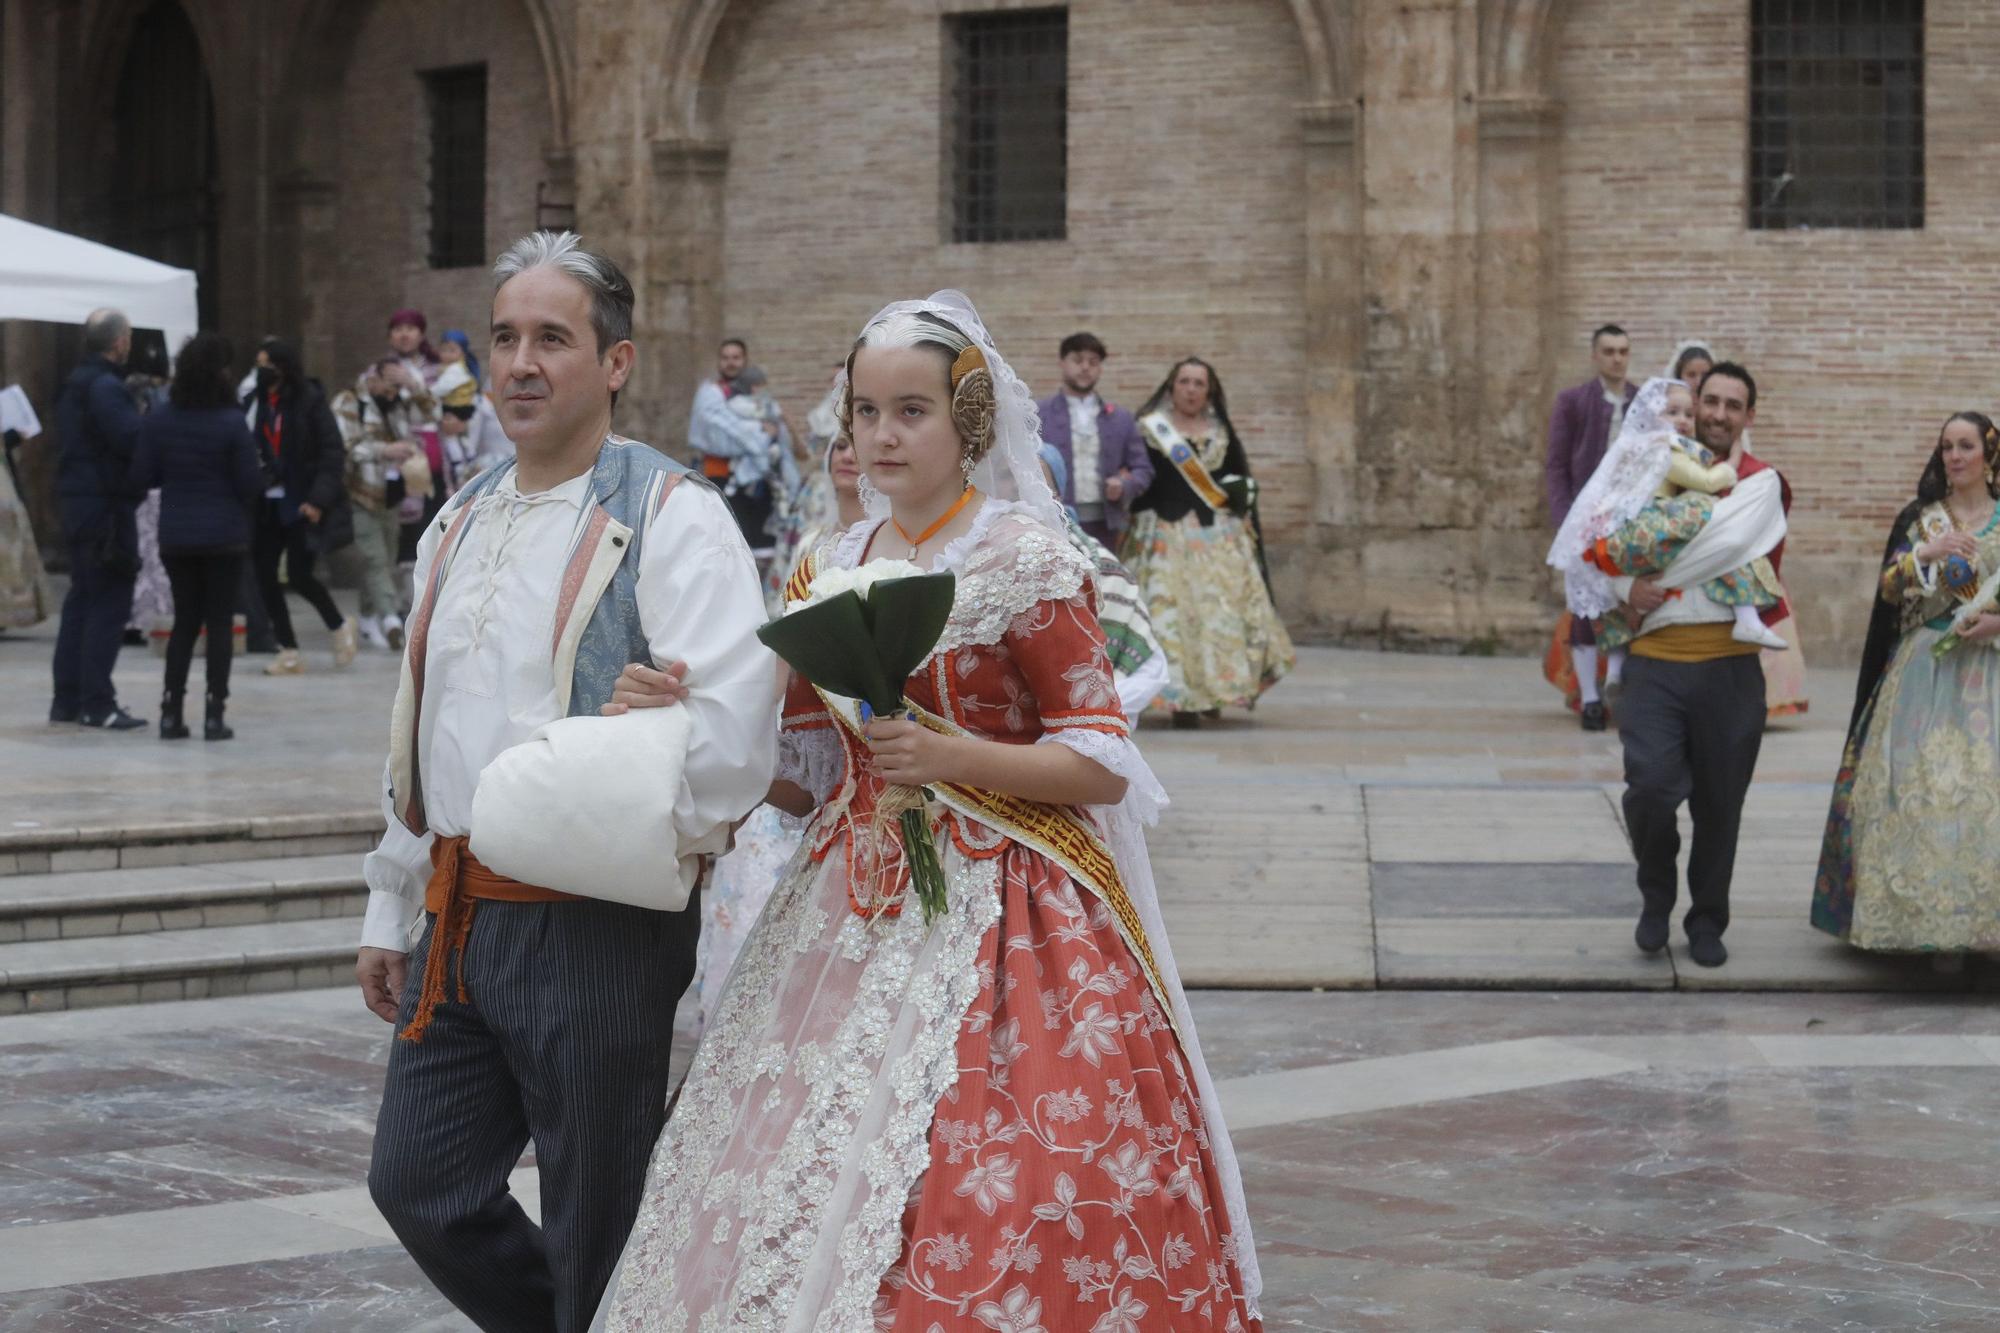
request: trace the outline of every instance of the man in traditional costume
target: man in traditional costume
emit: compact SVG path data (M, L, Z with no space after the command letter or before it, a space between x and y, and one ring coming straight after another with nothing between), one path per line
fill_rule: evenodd
M687 440L705 477L721 488L742 534L760 559L772 555L775 542L769 528L773 507L771 475L779 460L779 423L732 412L729 402L736 393L735 382L748 366L747 344L732 337L719 346L716 374L698 385L690 415Z
M1131 411L1103 399L1096 390L1108 352L1100 339L1085 331L1065 337L1059 346L1063 390L1038 403L1042 439L1059 453L1064 469L1064 485L1058 497L1070 508L1084 532L1114 553L1130 523L1131 502L1149 488L1156 469Z
M1715 508L1706 526L1676 556L1669 578L1679 590L1670 595L1654 580L1614 579L1619 597L1644 616L1631 646L1618 720L1627 785L1622 805L1636 860L1642 906L1634 941L1647 954L1665 947L1678 890L1679 805L1687 803L1694 827L1687 874L1690 907L1683 919L1690 958L1701 967L1719 967L1728 957L1722 939L1730 921L1729 898L1743 803L1758 759L1767 711L1759 645L1733 637L1734 612L1706 595L1700 582L1770 551L1770 532L1783 536L1789 492L1779 472L1741 450L1742 434L1755 419L1756 385L1748 369L1723 361L1710 370L1699 393L1697 433L1701 444L1737 469L1739 483Z
M368 1007L396 1026L370 1171L371 1195L427 1276L483 1330L582 1330L588 1326L638 1208L648 1154L665 1118L674 1009L692 974L700 915L693 895L708 858L726 846L729 828L764 797L774 770L779 674L754 633L765 617L754 564L720 496L665 455L609 432L614 402L633 365L631 286L611 261L581 249L576 235L537 233L515 243L496 264L491 359L503 423L519 454L455 495L424 534L386 772L387 835L364 867L371 893L357 972ZM620 668L633 661L666 664L677 707L608 717ZM540 1178L541 1226L532 1223L508 1190L507 1177L532 1139ZM415 967L405 957L427 921Z
M1629 337L1619 325L1605 324L1593 332L1591 347L1595 373L1591 379L1562 392L1557 398L1548 429L1545 478L1551 527L1560 530L1573 503L1620 432L1626 409L1638 390L1626 377L1631 348ZM1598 651L1593 623L1579 617L1569 617L1569 654L1581 702L1580 724L1585 731L1603 731L1608 723L1598 684Z

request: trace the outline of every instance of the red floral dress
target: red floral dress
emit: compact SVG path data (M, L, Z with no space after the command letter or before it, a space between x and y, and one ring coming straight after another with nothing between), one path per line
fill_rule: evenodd
M827 798L799 857L746 946L655 1159L653 1178L610 1308L610 1328L727 1328L812 1309L816 1328L1030 1333L1255 1330L1203 1109L1174 1027L1109 908L1049 857L978 821L950 812L935 827L950 882L951 912L927 931L917 909L877 911L908 882L899 858L867 854L874 803L884 788L860 745L809 686L794 684L784 718L793 773ZM1129 746L1084 565L1063 539L1025 518L1004 513L976 528L946 640L908 685L910 701L982 737L1008 744L1064 743L1094 756ZM894 982L871 986L866 975L886 961Z

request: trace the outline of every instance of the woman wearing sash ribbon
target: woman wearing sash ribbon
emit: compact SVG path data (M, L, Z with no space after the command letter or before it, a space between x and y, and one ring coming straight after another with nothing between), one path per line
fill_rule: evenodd
M1059 532L1060 512L1039 467L1036 406L959 292L890 306L868 323L850 361L850 417L869 515L809 558L792 582L795 601L819 578L894 559L957 575L956 601L936 651L907 682L908 716L875 719L795 678L786 700L777 803L812 815L806 840L744 946L657 1148L644 1204L599 1323L610 1330L727 1328L947 1330L1110 1328L1149 1332L1256 1329L1257 1270L1234 1159L1167 946L1139 823L1165 801L1120 715L1093 602L1092 569ZM948 908L934 922L916 905L888 809L925 795L948 884Z
M1957 970L1962 953L2000 951L2000 735L1994 724L2000 712L2000 613L1985 610L1948 641L1963 608L1968 618L1984 586L2000 574L2000 430L1980 412L1960 412L1947 420L1913 499L1891 525L1857 687L1854 710L1825 830L1810 919L1816 927L1864 950L1934 952L1947 970Z
M1170 710L1176 727L1197 727L1202 714L1217 718L1225 705L1253 708L1260 695L1287 674L1296 661L1292 643L1272 604L1264 568L1254 485L1244 450L1228 418L1224 390L1211 366L1192 356L1179 362L1139 413L1140 432L1157 458L1153 482L1132 505L1133 519L1122 549L1123 558L1143 589L1154 628L1168 656L1170 680L1158 703Z

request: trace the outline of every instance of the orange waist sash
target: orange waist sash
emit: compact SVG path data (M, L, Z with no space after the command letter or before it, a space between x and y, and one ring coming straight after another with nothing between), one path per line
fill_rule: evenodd
M439 1004L444 1002L447 968L456 968L457 1002L468 1003L464 974L464 951L477 901L536 902L583 901L579 896L517 881L492 870L469 851L469 837L436 837L430 850L433 872L426 889L425 909L436 915L425 960L424 984L412 1022L397 1035L405 1041L420 1042Z

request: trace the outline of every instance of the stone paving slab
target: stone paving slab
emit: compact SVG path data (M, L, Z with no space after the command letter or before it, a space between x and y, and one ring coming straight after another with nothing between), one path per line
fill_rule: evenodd
M1472 989L1499 987L1514 989L1671 989L1676 983L1676 967L1664 955L1644 956L1632 944L1630 918L1570 918L1553 920L1469 919L1377 919L1376 926L1378 983L1385 988Z
M1555 862L1576 861L1594 863L1618 861L1629 855L1627 842L1610 805L1596 789L1584 788L1369 787L1366 792L1370 856L1374 861Z

